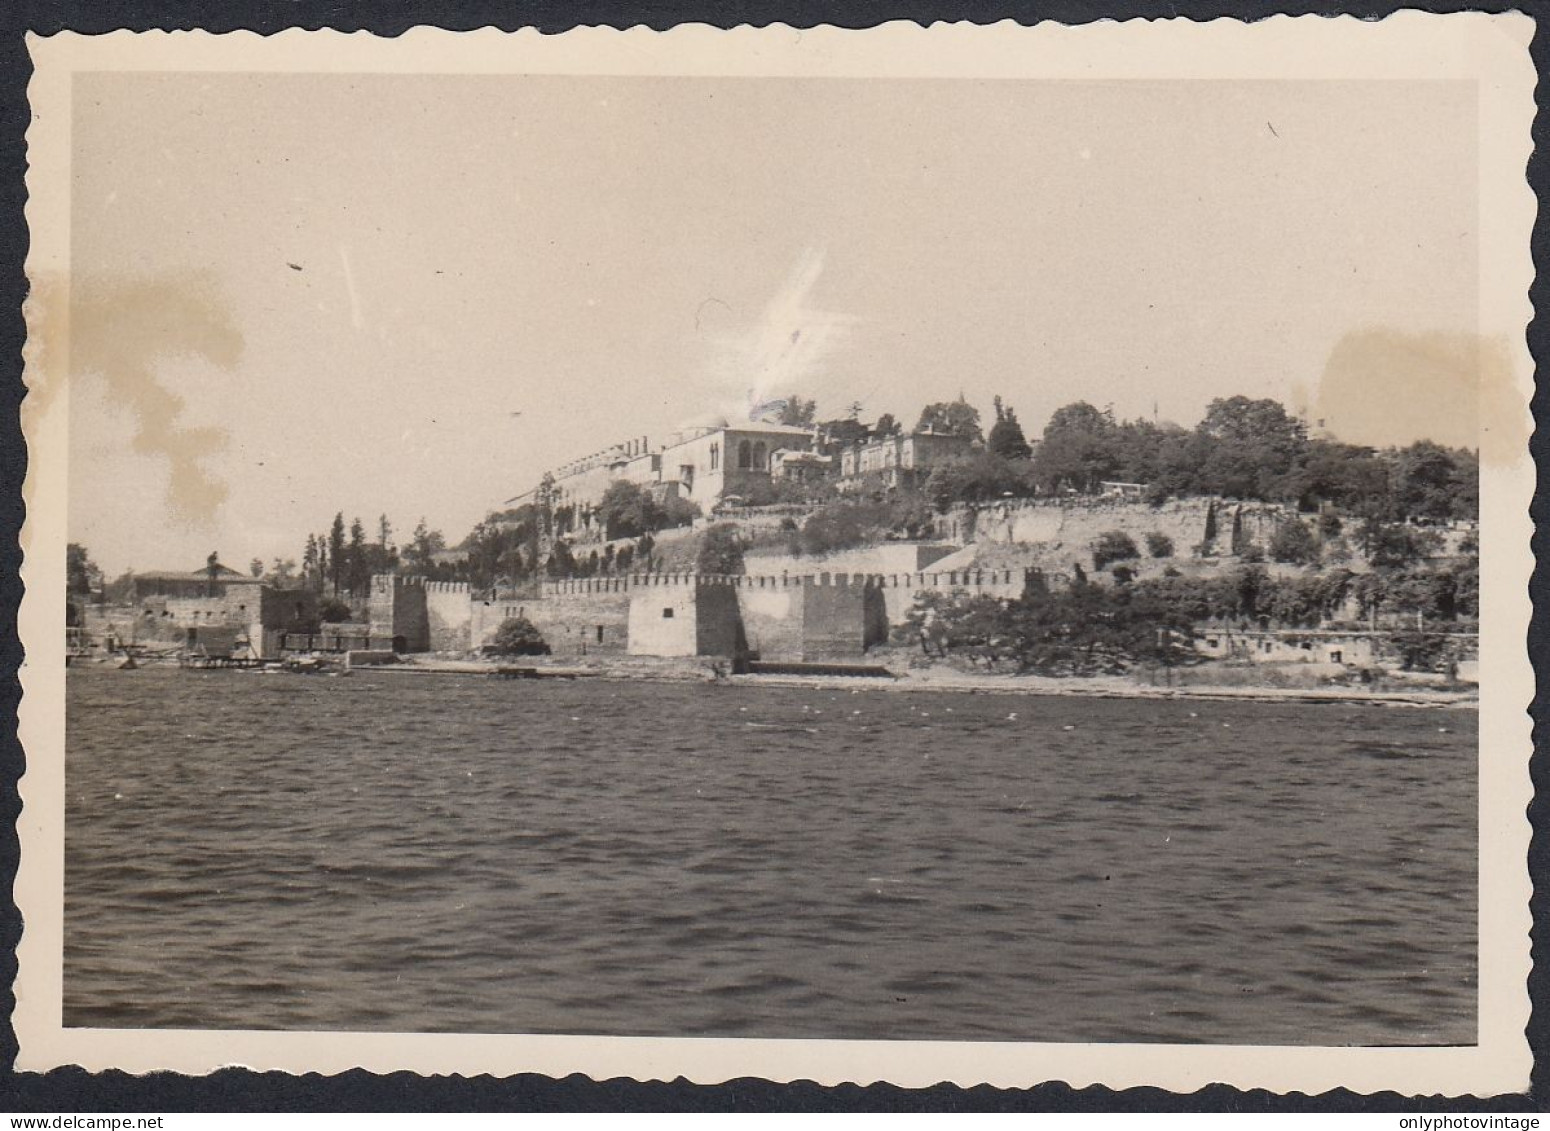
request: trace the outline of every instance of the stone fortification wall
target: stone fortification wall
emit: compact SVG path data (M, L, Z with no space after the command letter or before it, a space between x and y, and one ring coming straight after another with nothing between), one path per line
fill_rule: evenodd
M368 607L368 616L372 637L401 638L405 652L424 652L430 650L430 632L425 582L421 578L393 575L377 575L373 578Z
M931 564L961 549L958 545L939 542L886 542L877 545L863 546L820 556L797 556L775 551L756 551L748 553L745 558L746 571L749 575L790 573L800 575L812 575L822 572L871 575L913 572L929 568Z
M1143 502L1085 497L1055 500L1019 500L976 508L956 507L946 517L945 524L953 538L964 541L1060 545L1072 552L1075 561L1090 553L1091 544L1106 531L1121 530L1141 543L1147 533L1159 532L1173 540L1176 555L1188 557L1200 546L1213 553L1222 532L1219 509L1226 504L1207 498L1171 499L1155 507Z
M842 574L834 576L832 584L806 584L802 585L803 601L801 659L806 661L854 659L864 655L867 645L881 642L875 632L876 616L869 618L874 629L869 640L868 604L875 609L883 604L881 591L858 576L853 584L851 577Z
M523 615L537 626L555 655L571 657L628 653L653 656L738 655L749 651L765 659L814 660L860 656L869 647L887 640L889 625L903 618L919 592L965 590L1007 597L1019 596L1025 583L1025 570L920 571L885 574L748 575L650 574L544 582L537 596L469 600L459 586L428 593L431 607L467 602L466 635L442 650L476 649L489 642L503 620ZM450 641L457 621L445 619Z
M802 585L768 585L740 586L736 590L745 643L748 650L762 659L800 659L803 654L803 630L805 615L805 594Z
M465 582L426 582L424 586L428 627L428 647L435 652L462 652L470 647L472 624L472 612L469 587Z
M1235 501L1203 497L1169 500L1155 507L1142 501L1084 497L1067 499L1023 500L953 509L942 521L949 537L983 546L1023 545L1040 547L1039 564L1062 569L1076 563L1090 569L1092 544L1106 532L1118 530L1132 537L1145 553L1145 536L1155 532L1170 538L1177 558L1229 556L1240 553L1252 543L1265 548L1281 523L1299 518L1294 509L1276 504Z
M624 654L627 648L630 593L622 579L590 579L545 583L541 595L535 598L514 597L500 600L475 600L470 603L469 641L465 646L476 649L490 642L503 620L523 616L533 623L556 656L576 658L584 656Z
M636 575L628 596L628 652L635 655L678 657L698 655L699 588L692 575L666 574L662 575Z
M1021 568L989 569L974 568L954 571L928 571L883 575L872 580L882 596L887 623L893 625L901 624L918 596L926 592L949 593L959 591L1008 599L1020 598L1026 585L1028 570Z

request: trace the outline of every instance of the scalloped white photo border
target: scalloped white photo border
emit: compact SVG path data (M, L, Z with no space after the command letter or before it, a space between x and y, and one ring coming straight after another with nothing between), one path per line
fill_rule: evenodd
M1178 20L1058 25L890 24L866 30L682 26L668 30L583 28L559 34L413 30L398 38L295 29L274 35L165 32L28 37L33 59L27 217L31 235L24 427L29 449L20 630L26 652L19 734L26 754L16 899L24 918L14 1016L21 1071L75 1064L93 1070L210 1072L223 1066L331 1074L351 1069L463 1075L533 1073L713 1083L748 1076L780 1081L1028 1086L1045 1081L1193 1091L1211 1083L1317 1094L1332 1089L1477 1096L1527 1090L1532 1061L1526 1038L1531 886L1527 866L1533 674L1526 653L1533 466L1527 450L1534 367L1525 342L1535 199L1526 182L1536 77L1527 49L1535 26L1526 15L1400 13L1380 21L1283 15L1256 23ZM303 1032L69 1029L62 1025L64 806L64 638L57 615L65 600L72 74L114 71L916 77L1063 79L1442 79L1474 81L1479 93L1479 331L1511 360L1515 403L1482 406L1482 419L1521 421L1523 435L1506 437L1508 459L1481 462L1481 586L1479 1044L1472 1047L1290 1047L741 1039Z

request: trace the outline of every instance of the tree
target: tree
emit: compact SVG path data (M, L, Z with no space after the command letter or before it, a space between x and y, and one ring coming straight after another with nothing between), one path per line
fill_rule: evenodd
M697 556L696 567L699 574L718 575L738 575L745 572L744 549L737 527L732 524L717 524L709 527L705 532Z
M85 596L102 587L102 575L100 569L91 561L88 551L83 545L70 542L67 546L66 564L67 591L73 595Z
M1389 465L1373 449L1316 438L1308 442L1295 475L1295 499L1304 510L1312 510L1326 502L1363 517L1388 516L1392 509Z
M346 570L346 529L342 512L337 512L331 527L327 539L329 574L333 596L338 597L342 586L349 580Z
M926 482L923 492L938 511L944 512L956 504L980 504L1008 497L1021 497L1033 493L1033 480L1025 463L1009 461L987 450L977 452L965 458L945 462L935 466Z
M315 535L309 533L306 540L302 564L302 575L303 583L308 587L322 589L322 573L319 560L319 544Z
M503 656L548 654L550 649L538 628L527 618L521 615L501 621L487 649L493 654Z
M689 525L696 519L700 517L702 512L698 504L673 494L667 497L657 506L654 517L654 529L658 530Z
M1279 403L1271 399L1253 399L1241 396L1212 400L1196 432L1210 444L1200 474L1207 491L1231 497L1261 499L1296 497L1299 485L1295 470L1307 448L1306 427Z
M445 539L441 532L429 529L423 515L419 520L412 534L410 543L404 550L404 557L417 572L429 572L433 563L433 556L446 550Z
M1442 537L1434 531L1418 529L1402 524L1369 523L1364 525L1363 537L1369 559L1374 566L1380 568L1400 567L1414 565L1436 554L1442 546Z
M287 588L295 579L296 563L294 559L284 559L277 557L272 560L270 571L270 579L277 588Z
M962 655L972 660L993 663L998 660L1005 646L1002 624L1004 608L1002 600L983 594L969 594L961 589L950 593L926 592L918 595L901 623L894 631L894 639L901 643L918 643L925 655L931 657L944 657L950 654Z
M132 570L126 570L105 585L103 595L106 603L120 605L131 603L134 597L135 587L134 575Z
M1191 657L1191 621L1167 603L1155 599L1142 582L1109 588L1089 582L1080 575L1061 593L1052 592L1044 583L1030 585L1022 597L1006 605L1001 625L1007 646L1022 670L1054 675L1076 675L1123 671L1137 663L1177 664Z
M378 539L377 544L385 551L391 548L392 528L387 515L384 513L379 516L378 525Z
M1083 492L1095 490L1100 482L1112 478L1120 465L1117 429L1111 415L1085 402L1076 402L1056 410L1047 424L1034 460L1035 471L1040 482L1053 491L1065 487Z
M929 431L933 433L965 437L975 442L983 440L978 410L968 405L961 395L956 401L929 404L923 409L915 430L917 433Z
M993 401L996 420L989 434L987 445L992 454L1007 460L1026 460L1031 454L1031 449L1016 418L1015 411L1004 405L999 394Z
M570 547L565 541L557 541L545 566L546 571L549 577L558 579L575 577L578 571L577 563Z
M250 562L249 566L250 574L254 579L259 579L263 576L265 569L262 559L258 557L254 557Z
M866 539L866 527L861 520L858 508L853 504L840 503L823 507L809 515L792 541L790 548L794 553L818 556L859 545Z
M815 420L817 404L814 399L805 399L798 395L793 395L785 399L778 420L779 424L796 427L811 427Z
M884 413L878 417L871 430L869 437L875 441L892 438L898 435L902 428L891 413Z
M1095 569L1101 570L1115 562L1137 559L1141 555L1131 535L1119 530L1110 530L1100 535L1093 545L1093 560Z
M1277 563L1307 564L1318 561L1320 549L1317 539L1306 523L1293 518L1282 522L1276 529L1269 543L1269 555Z
M352 520L349 530L349 542L346 550L347 570L347 583L352 595L359 597L369 592L370 586L371 567L366 550L365 531L361 520L357 517Z
M609 485L598 504L597 515L602 524L607 540L637 537L656 528L658 511L649 492L636 484L623 479Z
M870 434L868 428L854 417L845 419L826 421L819 424L817 442L820 451L831 452L865 442Z
M1145 535L1147 550L1151 557L1160 559L1172 557L1175 549L1173 540L1166 534L1153 530Z
M1393 454L1396 517L1434 520L1474 517L1478 511L1478 468L1471 453L1456 452L1424 439Z

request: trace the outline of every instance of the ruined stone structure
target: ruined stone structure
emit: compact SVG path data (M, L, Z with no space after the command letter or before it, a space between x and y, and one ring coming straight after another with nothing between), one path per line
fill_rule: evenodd
M309 589L280 589L264 584L244 582L225 586L215 596L146 596L126 606L84 605L86 631L90 636L116 647L129 643L199 644L220 640L224 650L249 648L264 659L280 655L280 638L283 633L305 631L316 625L319 595Z

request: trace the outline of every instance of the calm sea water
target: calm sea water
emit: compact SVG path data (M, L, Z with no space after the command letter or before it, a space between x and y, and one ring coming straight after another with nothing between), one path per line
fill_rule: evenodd
M588 681L531 683L364 673L347 679L87 668L70 672L64 1011L66 1025L1258 1043L1466 1043L1476 1036L1476 719L1472 712L1351 706L1193 703Z

